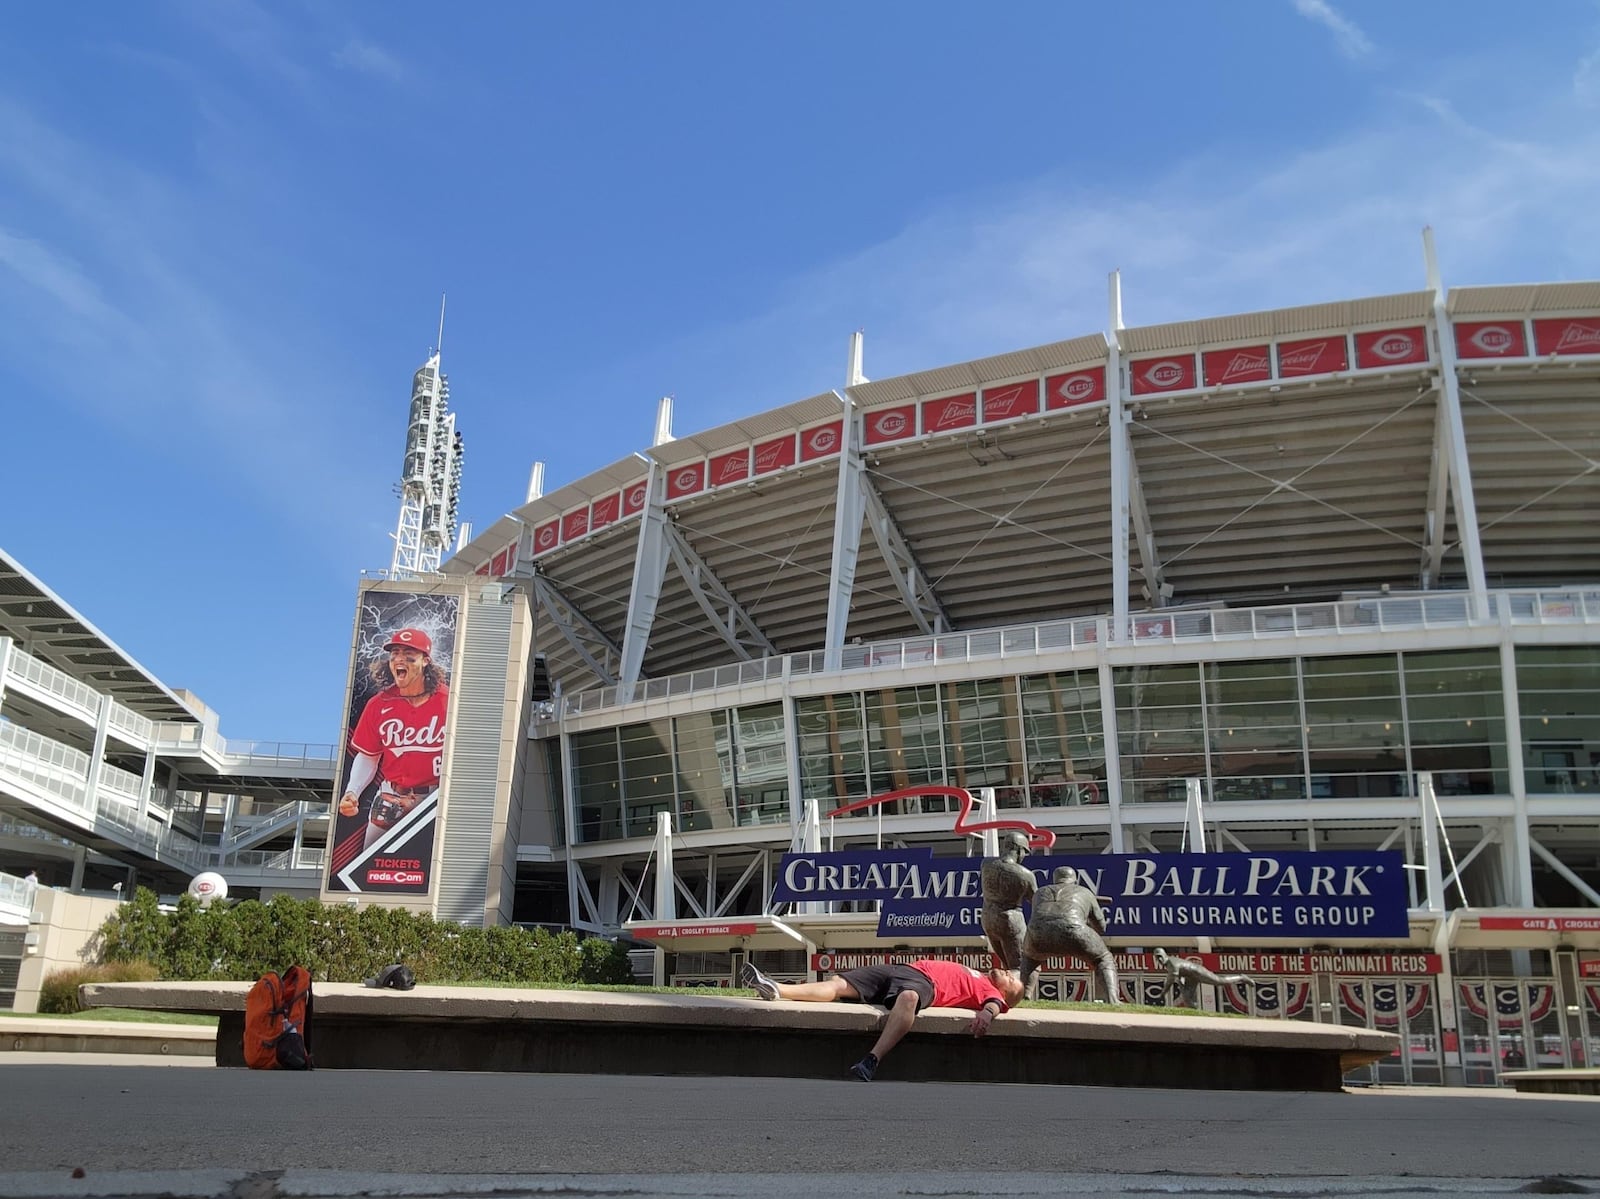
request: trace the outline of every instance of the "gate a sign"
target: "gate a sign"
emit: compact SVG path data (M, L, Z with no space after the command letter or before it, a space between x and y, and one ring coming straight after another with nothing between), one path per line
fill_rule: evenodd
M1023 862L1045 886L1058 866L1071 866L1101 898L1110 936L1147 938L1217 936L1331 940L1403 937L1409 932L1403 858L1398 851L1301 852L1281 853L1035 855ZM982 939L981 858L936 858L930 847L784 854L772 898L775 903L879 901L878 936Z

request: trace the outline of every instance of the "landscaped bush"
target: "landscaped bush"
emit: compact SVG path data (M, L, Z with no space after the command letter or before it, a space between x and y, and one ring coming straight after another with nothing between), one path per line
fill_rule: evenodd
M98 957L104 962L149 962L163 978L252 980L264 972L301 963L322 981L357 982L374 976L386 965L400 961L410 966L419 982L586 983L624 984L633 981L625 946L596 936L580 941L573 933L511 927L474 928L436 922L430 915L375 905L359 909L278 895L267 903L250 900L217 903L203 910L192 896L182 896L173 912L161 912L153 892L141 888L99 930Z
M137 961L123 961L114 963L92 964L56 970L43 978L37 1011L42 1014L72 1014L83 1010L79 1001L79 986L88 983L153 981L160 976L157 968L149 962Z

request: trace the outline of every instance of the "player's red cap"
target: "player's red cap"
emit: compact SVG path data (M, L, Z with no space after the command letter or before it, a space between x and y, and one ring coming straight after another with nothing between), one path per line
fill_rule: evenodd
M407 628L395 632L384 646L384 650L391 650L399 646L415 649L431 657L431 638L421 630L413 628Z

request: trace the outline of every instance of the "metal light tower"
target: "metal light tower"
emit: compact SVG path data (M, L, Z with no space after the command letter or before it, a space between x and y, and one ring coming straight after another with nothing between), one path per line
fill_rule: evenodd
M406 578L437 571L456 534L464 445L453 413L449 413L449 382L440 368L444 309L442 299L438 348L414 375L402 476L399 487L401 499L390 578Z

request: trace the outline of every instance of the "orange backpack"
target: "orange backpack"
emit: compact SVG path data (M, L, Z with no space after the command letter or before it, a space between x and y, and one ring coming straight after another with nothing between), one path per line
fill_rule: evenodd
M248 992L246 1001L243 1052L246 1065L253 1069L278 1069L305 1070L314 1068L311 1053L310 1023L312 1012L311 976L305 968L296 965L288 968L282 976L270 971L261 976Z

